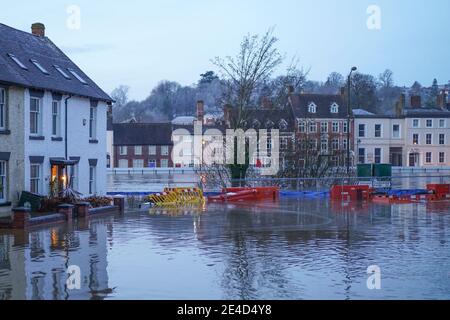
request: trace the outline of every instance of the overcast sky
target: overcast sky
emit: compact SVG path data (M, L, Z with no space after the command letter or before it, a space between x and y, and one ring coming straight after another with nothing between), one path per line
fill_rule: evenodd
M0 13L0 22L28 32L32 22L43 22L47 28L47 35L59 46L92 78L106 91L111 92L117 85L124 84L131 86L131 98L144 99L159 81L165 79L177 81L186 86L197 81L200 74L207 70L215 70L210 58L235 54L243 36L248 33L262 33L272 26L276 26L275 33L279 39L278 48L289 57L297 55L305 67L311 67L310 79L323 81L330 72L337 71L346 74L352 65L356 65L361 72L377 75L387 68L393 69L396 83L410 86L415 79L428 86L435 77L442 83L450 81L450 43L449 39L450 21L450 0L423 1L419 0L268 0L129 0L125 1L95 0L76 0L72 1L50 0L31 1L15 0L2 7ZM375 11L366 12L370 5L376 5L380 10L380 26ZM80 25L76 23L76 11L67 11L75 4L80 10Z

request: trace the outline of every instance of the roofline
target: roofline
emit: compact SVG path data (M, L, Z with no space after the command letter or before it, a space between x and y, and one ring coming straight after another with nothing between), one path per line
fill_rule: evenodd
M0 85L4 84L7 86L17 86L28 89L32 89L48 91L69 95L85 98L94 99L99 101L103 101L109 103L113 103L116 101L111 98L110 100L97 97L90 96L86 96L71 92L63 91L49 88L45 87L38 87L28 86L21 83L12 82L8 81L4 81L0 80Z

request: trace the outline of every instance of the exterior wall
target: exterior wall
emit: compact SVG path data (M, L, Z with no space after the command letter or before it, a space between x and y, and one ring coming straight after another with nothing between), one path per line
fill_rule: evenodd
M161 160L168 160L168 167L173 167L174 165L171 157L173 146L169 145L168 155L162 155L161 150L161 145L156 146L156 155L149 155L149 146L142 146L142 155L135 155L135 146L127 145L127 155L120 155L120 145L114 145L114 167L119 169L120 160L128 160L128 168L133 168L133 160L136 159L143 160L144 168L149 167L149 161L153 159L156 160L156 167L159 168L161 167Z
M114 161L115 157L114 156L114 133L112 130L108 130L106 134L107 140L106 145L107 143L107 156L108 154L110 163L110 167L113 167L115 162Z
M409 166L409 156L412 152L418 154L418 162L415 166L450 166L450 118L434 118L432 117L426 118L420 117L422 118L406 118L407 135L406 142L406 157L408 161L405 165ZM432 145L426 145L426 134L432 134ZM432 159L431 163L427 163L425 158L427 152L432 152ZM445 162L441 163L439 161L439 152L445 152ZM439 145L439 134L445 134L445 140L443 145ZM426 120L428 119L433 120L433 128L426 128ZM419 143L414 145L413 141L413 134L419 134ZM420 123L418 128L413 127L413 119L418 119ZM445 127L441 128L439 126L439 120L441 119L445 120Z
M23 128L25 119L24 116L24 89L17 87L4 88L7 90L7 130L9 130L9 134L0 134L0 152L9 152L11 153L9 161L7 163L7 202L11 202L13 206L17 204L20 193L24 188L24 173L23 169L24 153L24 133ZM0 206L0 216L10 215L11 205L6 206Z
M301 149L301 141L307 141L311 139L316 139L319 153L333 156L338 158L337 166L346 166L347 148L344 148L344 140L348 138L348 134L344 132L344 123L347 123L347 119L337 119L315 118L296 118L296 132L297 146ZM309 124L304 125L306 132L300 132L299 127L299 121L303 121L307 123L312 122L316 123L316 132L314 133L309 132ZM350 141L349 139L350 146L350 150L353 150L354 132L353 119L350 123L349 133ZM328 142L328 151L325 152L321 151L321 140L325 138ZM337 138L339 142L339 146L337 150L333 150L332 145L332 141ZM328 128L327 132L321 132L321 123L328 123ZM339 132L333 132L333 122L339 122ZM352 152L350 156L352 158ZM300 156L301 158L301 151Z
M106 119L107 105L103 102L99 102L97 107L96 134L96 139L99 143L90 143L89 136L89 126L90 100L86 98L72 97L68 102L68 157L80 157L80 161L78 165L78 186L77 190L85 196L89 195L89 159L97 159L96 174L96 194L101 195L106 194ZM52 124L51 126L52 104L52 96L51 92L45 92L42 105L42 134L46 140L38 141L30 140L29 136L30 128L29 116L30 106L30 97L29 90L25 91L25 143L24 164L25 190L30 190L30 156L44 156L42 179L43 194L48 195L50 187L51 171L50 158L65 158L64 128L65 108L64 102L67 96L62 97L60 112L61 130L62 141L52 141L51 136Z
M375 148L381 148L381 163L390 163L391 161L390 152L391 148L403 148L403 154L402 159L403 165L406 165L406 158L404 148L406 134L405 119L379 118L360 118L356 117L354 131L355 129L355 152L357 160L358 158L358 151L361 147L365 149L365 163L375 163ZM393 131L393 126L396 124L400 125L400 138L394 138ZM364 124L366 128L365 131L365 137L359 137L359 125ZM381 137L375 137L375 125L379 124L381 125Z

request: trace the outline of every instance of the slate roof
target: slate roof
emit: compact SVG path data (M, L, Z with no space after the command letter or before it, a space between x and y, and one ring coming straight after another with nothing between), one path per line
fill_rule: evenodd
M292 107L296 118L325 118L338 119L347 118L347 108L344 100L341 95L319 94L291 94L290 97ZM308 112L308 106L313 103L318 107L315 114ZM330 107L333 103L337 103L339 107L338 113L331 113Z
M295 119L293 115L292 110L289 106L282 108L275 107L271 108L266 108L262 107L258 108L250 108L246 109L245 122L244 129L253 129L257 130L262 129L277 129L281 132L295 132ZM232 113L232 117L236 117L237 110L233 108ZM282 125L284 119L286 127Z
M0 83L17 85L29 88L49 90L50 91L71 94L91 98L108 102L112 101L111 97L100 88L47 37L41 37L22 31L15 29L0 23ZM36 59L49 73L49 75L43 74L29 59ZM29 70L22 69L12 60L8 54L14 54ZM88 84L83 84L68 71L69 68L75 70ZM67 79L56 70L54 65L58 65L70 76L70 80Z
M405 116L409 118L412 117L419 117L419 118L424 117L439 118L437 117L444 118L449 118L450 116L450 111L446 109L434 108L405 108L403 112Z
M123 145L123 146L146 145L172 145L172 124L168 122L169 123L123 123L113 124L114 145L117 146Z

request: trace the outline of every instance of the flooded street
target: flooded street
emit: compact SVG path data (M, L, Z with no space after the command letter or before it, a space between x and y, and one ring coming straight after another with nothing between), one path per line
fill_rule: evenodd
M29 231L0 231L0 299L422 299L450 299L450 214L447 203L394 205L388 206L367 204L351 207L330 203L328 199L312 199L282 198L279 203L230 205L212 204L202 209L141 212L128 212L123 216L100 217L76 221L71 225L57 225ZM366 283L368 278L367 269L371 264L381 268L381 290L368 290ZM81 270L81 289L72 290L66 286L67 268L76 265Z

